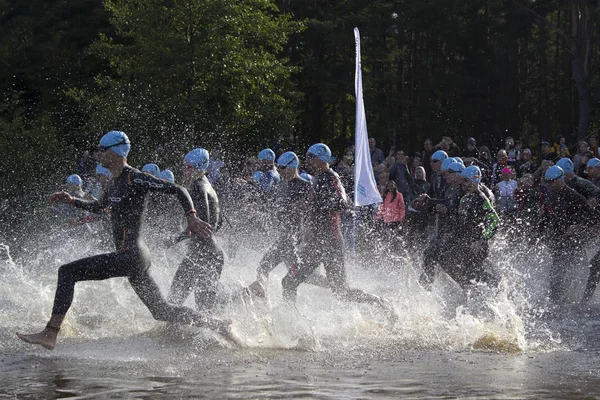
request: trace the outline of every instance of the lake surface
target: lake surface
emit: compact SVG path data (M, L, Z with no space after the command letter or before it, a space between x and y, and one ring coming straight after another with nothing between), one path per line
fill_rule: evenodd
M301 285L296 308L287 306L281 302L281 279L285 273L283 265L274 271L268 284L269 301L255 302L237 295L241 287L253 281L257 264L272 238L245 240L238 238L220 238L229 257L223 275L223 293L217 314L234 320L234 327L247 346L233 349L209 331L187 327L175 327L154 321L124 279L77 284L75 298L54 351L24 344L13 333L41 331L49 316L56 283L56 271L60 264L109 249L84 232L60 231L53 235L35 238L13 251L14 261L0 261L0 318L3 327L0 338L0 398L37 399L62 398L217 398L248 399L287 398L352 399L391 398L536 398L579 399L600 398L600 315L597 295L590 310L582 312L571 306L555 309L547 305L547 256L543 249L520 248L500 241L495 246L490 257L504 278L501 290L465 294L442 273L429 293L417 284L420 259L397 255L349 257L348 272L350 284L389 298L397 309L401 320L391 326L382 313L366 305L339 302L327 289ZM185 248L164 249L152 236L149 240L154 258L152 272L165 294ZM585 262L572 266L571 296L574 302L580 296L587 273Z

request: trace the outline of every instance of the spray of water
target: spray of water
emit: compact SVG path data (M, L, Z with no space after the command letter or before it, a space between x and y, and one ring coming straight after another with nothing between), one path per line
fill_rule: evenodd
M296 307L287 305L281 299L281 281L286 271L283 264L273 271L267 287L268 297L265 301L243 296L241 288L254 280L259 259L275 238L265 230L251 233L226 230L218 237L228 257L222 277L223 291L216 313L231 318L248 347L301 349L313 351L375 346L390 346L401 349L477 349L503 351L533 351L563 348L571 344L562 341L563 326L557 326L554 320L546 317L548 309L546 298L548 255L542 246L516 244L508 237L496 238L489 258L504 278L498 290L479 286L466 293L440 271L431 291L426 291L417 284L421 260L417 252L410 251L403 255L367 253L349 256L347 260L348 278L351 285L391 299L401 318L394 326L390 326L384 315L372 306L342 302L336 299L329 290L309 285L301 285ZM3 254L0 299L3 323L9 333L2 336L2 347L12 347L16 339L11 335L15 330L32 331L42 326L49 316L56 284L57 268L66 262L111 250L85 227L55 229L51 235L33 237L21 246L27 250L16 260L11 259L9 246L2 244L0 248ZM126 279L118 278L100 282L77 283L74 303L61 333L61 340L88 340L151 337L174 333L153 319L131 289ZM164 293L168 291L173 274L185 252L185 245L167 249L162 244L162 232L147 232L146 236L154 257L152 272ZM212 335L202 330L182 328L177 334L197 345ZM573 287L580 288L586 270L580 268L573 281ZM581 291L573 290L573 297L577 298ZM193 299L188 299L187 305L193 307Z

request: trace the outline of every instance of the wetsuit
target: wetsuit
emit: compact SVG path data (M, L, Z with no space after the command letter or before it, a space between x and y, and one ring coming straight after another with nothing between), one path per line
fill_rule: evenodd
M441 264L444 259L448 257L450 247L452 243L460 200L463 194L460 185L454 187L446 186L443 199L432 199L428 205L432 213L436 205L439 204L446 206L446 213L436 213L437 233L425 251L420 279L420 283L426 287L430 286L433 282L435 278L435 268L436 264Z
M451 256L444 259L443 268L461 287L465 288L474 281L480 281L492 286L497 286L499 280L491 272L484 270L484 261L487 257L489 248L488 242L494 235L499 225L499 218L490 201L480 189L475 192L467 194L460 199L452 239ZM475 243L479 245L475 248L471 245Z
M348 206L346 193L337 174L331 168L315 177L313 196L310 202L307 224L309 238L301 250L297 269L291 269L282 281L284 299L289 302L295 302L298 286L306 280L320 264L324 264L328 282L334 293L340 300L375 303L379 303L379 298L357 289L352 289L348 286L344 261L344 249L340 223L341 214Z
M162 297L159 287L148 272L151 262L149 252L140 235L142 216L144 209L145 198L148 192L161 192L176 195L185 211L193 210L194 205L187 191L182 187L159 179L130 167L126 166L120 175L111 180L104 195L98 200L75 199L72 204L78 207L92 212L99 213L108 208L111 216L112 231L116 252L98 255L83 259L61 266L58 272L58 281L52 313L54 315L64 315L70 307L73 299L75 284L80 281L109 279L115 277L127 277L133 289L150 311L153 317L158 320L197 325L207 325L207 319L187 308L172 306Z
M555 304L562 300L564 293L566 267L572 264L579 246L577 237L573 235L572 227L576 225L588 225L591 221L591 216L585 198L570 187L566 186L558 192L548 192L542 212L540 227L546 235L547 243L552 256L552 265L550 273L550 298Z
M276 210L276 218L280 227L282 228L278 239L265 254L262 258L257 269L258 280L262 281L266 281L270 272L278 265L283 262L291 269L295 269L298 264L298 255L300 236L303 231L302 227L309 210L310 200L313 195L311 182L305 180L298 177L279 185L274 209Z
M276 185L281 181L281 177L274 167L264 172L262 177L259 182L260 187L265 193L269 192L274 188L272 187Z
M217 292L217 288L224 264L224 256L222 250L212 234L207 239L196 236L191 238L187 254L175 274L168 297L168 301L176 305L182 305L193 289L197 309L204 312L213 309ZM221 217L218 197L207 177L203 176L192 183L189 192L197 211L197 217L214 227L214 231L218 230L221 224Z
M570 179L566 180L567 185L581 195L587 199L596 198L600 198L600 187L596 186L592 181L576 176L574 176Z

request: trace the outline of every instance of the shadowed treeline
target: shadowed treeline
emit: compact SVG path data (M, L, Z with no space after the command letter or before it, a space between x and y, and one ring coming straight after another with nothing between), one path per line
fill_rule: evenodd
M0 165L5 182L1 187L0 199L11 199L17 194L43 193L75 168L76 159L108 129L126 130L134 144L132 164L140 165L155 157L157 148L166 149L166 157L177 158L194 143L222 152L229 161L280 141L293 141L300 150L315 141L326 141L338 153L352 140L354 127L354 25L361 29L365 103L369 131L385 149L397 141L406 149L420 149L423 139L449 135L459 142L471 136L498 147L505 136L521 137L530 147L563 133L570 144L596 130L598 97L597 48L597 1L469 0L379 1L159 0L69 0L61 2L7 0L0 3L0 133Z

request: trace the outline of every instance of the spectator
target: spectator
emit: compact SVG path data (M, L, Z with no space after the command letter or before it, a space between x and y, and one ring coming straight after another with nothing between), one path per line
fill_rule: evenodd
M552 145L552 150L555 154L559 155L560 158L571 157L568 147L566 143L566 139L565 136L559 135L557 138L556 142Z
M531 150L527 148L522 151L520 155L520 158L517 163L517 176L521 177L527 174L532 174L537 168L537 164L532 158L532 154Z
M517 159L517 152L515 148L515 142L513 136L509 136L505 138L505 149L507 156L507 165L511 165L512 166L516 165Z
M376 142L375 138L370 137L372 138L369 138L369 148L371 156L371 161L374 167L377 165L384 163L385 159L385 158L384 154L382 150L376 147Z
M479 161L487 165L489 170L492 165L491 151L490 150L488 146L481 146L479 149Z
M396 156L395 162L389 169L389 180L395 181L398 192L402 193L403 197L405 201L409 202L411 201L410 194L410 186L412 181L412 177L409 171L407 164L407 160L405 155L403 151L397 151Z
M460 154L460 148L454 143L450 137L446 136L444 136L441 140L436 147L436 149L442 150L446 152L447 153L449 157L458 157Z
M354 156L352 152L347 150L343 157L338 163L335 170L339 175L341 181L349 197L354 191Z
M378 190L382 197L384 197L384 193L385 193L387 189L387 185L389 181L389 176L387 171L383 165L383 164L379 166L378 166L376 174L377 179L376 180L378 184Z
M592 159L594 158L594 156L592 152L588 150L584 155L582 164L579 167L576 171L577 175L585 179L588 175L587 167L587 163Z
M398 231L401 224L405 217L405 202L402 193L398 192L395 182L390 180L386 185L384 192L382 193L383 203L380 204L378 212L376 216L376 222L382 222L388 232L393 233Z
M502 180L502 169L508 167L508 156L506 150L503 149L498 151L497 156L497 162L493 166L491 176L491 180L490 189L495 190L495 185Z
M515 147L517 163L520 158L521 154L523 150L523 144L522 140L515 140Z
M594 157L598 158L599 157L598 146L598 137L597 135L593 135L591 136L590 137L590 146L589 150L593 153Z
M576 153L573 157L574 169L577 172L580 168L583 163L584 165L584 158L587 151L588 153L588 146L587 142L583 141L582 141L578 144Z
M415 177L416 171L417 168L423 166L421 153L417 152L415 152L412 158L411 166L410 170L411 176Z
M427 176L431 176L431 156L433 153L433 149L432 142L430 139L426 139L424 142L422 154L422 160Z
M514 195L517 188L517 182L514 178L513 170L509 167L506 167L501 170L501 176L502 180L496 185L495 195L496 193L498 211L505 213L511 213L515 211L517 207Z
M541 154L540 159L545 160L555 161L557 157L556 153L552 151L552 148L549 142L545 141L541 141Z
M430 183L426 179L426 173L424 167L418 166L415 170L415 178L411 186L411 198L414 199L418 198L420 195L428 193L430 187Z
M463 157L474 158L479 159L480 155L479 156L479 151L476 146L476 142L474 138L470 137L467 141L467 145L466 149L463 153Z

